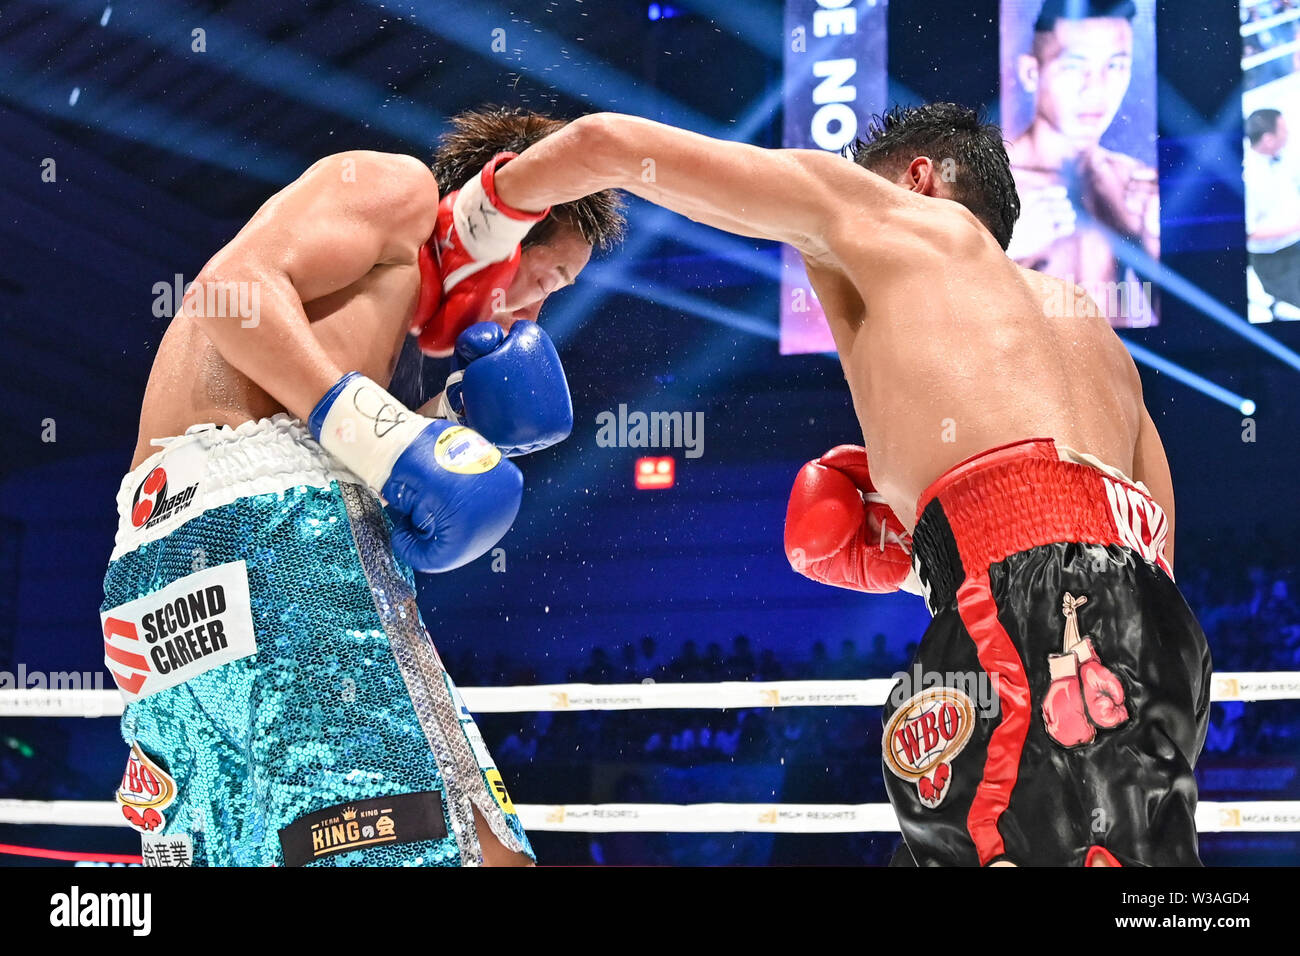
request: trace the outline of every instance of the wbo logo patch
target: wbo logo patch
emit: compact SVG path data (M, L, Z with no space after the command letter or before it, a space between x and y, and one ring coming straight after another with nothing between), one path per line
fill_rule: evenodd
M921 803L932 810L940 805L950 790L951 762L967 744L974 730L975 709L970 697L962 691L951 687L930 687L905 700L891 717L884 731L882 750L887 766L899 778L915 782Z
M140 833L147 834L160 830L166 822L162 812L175 800L177 789L174 779L143 752L137 744L133 742L128 759L128 763L115 796L128 823Z

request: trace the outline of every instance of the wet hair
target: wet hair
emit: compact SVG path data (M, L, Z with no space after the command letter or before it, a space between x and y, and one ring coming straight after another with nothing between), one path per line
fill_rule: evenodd
M1267 108L1257 110L1250 114L1245 123L1245 133L1252 146L1257 144L1264 135L1275 133L1277 129L1278 120L1282 118L1282 114L1280 110Z
M1000 127L988 122L974 109L952 103L934 103L916 107L897 106L882 115L873 116L864 134L845 151L857 165L893 180L918 156L929 156L938 164L949 158L956 162L950 197L967 208L987 227L1004 250L1009 246L1012 230L1020 212L1020 203Z
M449 119L449 129L440 136L430 164L441 193L458 189L473 177L496 154L503 151L520 152L567 125L568 121L517 108L489 106L457 114ZM573 228L597 250L610 250L622 240L625 224L623 202L613 190L606 190L554 207L550 215L530 231L523 243L525 247L546 243L563 227Z
M1034 32L1039 33L1048 33L1053 31L1060 20L1070 21L1095 18L1119 18L1130 20L1135 18L1137 10L1134 0L1045 0L1034 25Z

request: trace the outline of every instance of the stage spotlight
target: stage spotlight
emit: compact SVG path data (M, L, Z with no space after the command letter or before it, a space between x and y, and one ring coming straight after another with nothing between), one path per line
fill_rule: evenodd
M1158 354L1132 341L1125 339L1124 345L1137 362L1167 375L1197 391L1238 410L1243 414L1253 414L1256 408L1255 402L1237 394Z

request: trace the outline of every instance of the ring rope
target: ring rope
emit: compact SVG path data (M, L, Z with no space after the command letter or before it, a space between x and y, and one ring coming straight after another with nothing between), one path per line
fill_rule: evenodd
M735 709L816 706L882 706L896 681L891 679L595 685L578 683L528 686L462 688L467 708L476 713L595 711L659 709ZM682 805L646 804L516 805L521 821L528 830L564 832L728 832L813 833L898 832L897 820L889 803L847 805L714 803ZM122 697L115 691L86 690L0 689L0 716L118 716L123 711ZM1300 801L1200 802L1196 815L1199 832L1300 832ZM47 801L0 799L0 824L58 824L92 826L126 826L117 803L106 801ZM1211 699L1217 701L1300 700L1300 672L1226 672L1214 674Z
M653 709L740 709L821 706L882 706L897 681L892 678L862 680L730 681L708 683L566 684L460 688L468 709L476 714L493 713L644 710ZM0 717L68 716L97 717L121 716L124 701L116 690L32 689L0 689ZM1300 672L1281 671L1273 672L1218 672L1212 678L1211 701L1300 700Z
M706 803L698 804L647 804L515 805L525 830L561 832L671 832L834 833L899 832L896 818L889 803L831 804ZM1199 832L1300 832L1300 801L1250 801L1216 802L1202 801L1195 812ZM47 801L0 799L0 824L28 824L115 827L128 825L115 801Z
M86 863L119 864L142 864L142 855L118 854L57 850L0 843L0 855L20 856L40 859Z

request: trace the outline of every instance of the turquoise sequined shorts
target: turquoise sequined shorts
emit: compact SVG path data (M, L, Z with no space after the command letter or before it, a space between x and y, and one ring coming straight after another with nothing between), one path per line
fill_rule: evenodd
M126 821L141 833L145 865L474 865L482 861L474 809L505 848L533 853L482 738L436 652L418 610L412 573L391 551L389 526L378 498L326 454L300 423L283 415L234 427L199 426L159 444L164 447L124 479L118 498L119 529L104 585L105 662L127 702L120 727L131 753L116 797Z

